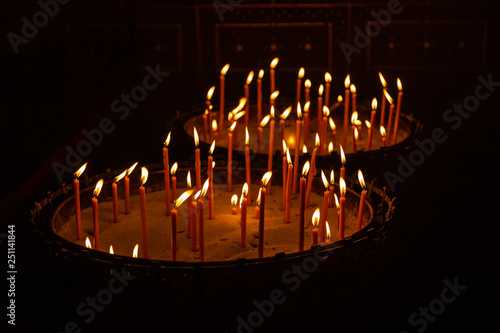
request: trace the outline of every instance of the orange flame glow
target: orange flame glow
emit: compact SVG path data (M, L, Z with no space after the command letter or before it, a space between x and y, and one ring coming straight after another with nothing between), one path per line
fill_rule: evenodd
M297 116L299 119L299 121L302 117L302 113L300 103L299 101L297 104Z
M350 90L352 94L356 94L356 87L353 83L350 87Z
M330 185L333 185L334 183L334 170L331 170L330 175Z
M186 191L180 195L178 199L173 202L173 208L175 209L181 205L187 198L192 195L194 191L192 190L188 190Z
M350 75L348 74L345 79L344 84L345 88L348 89L349 89L350 83Z
M275 58L271 61L270 66L271 69L275 69L275 68L277 65L279 61L279 58L275 57L277 58Z
M303 67L302 66L299 70L298 75L298 79L302 79L304 77L305 73L305 71Z
M235 193L231 198L231 204L232 206L236 206L238 202L238 197Z
M331 153L335 150L334 149L333 143L331 140L328 145L328 152Z
M304 84L305 88L306 88L310 89L311 87L311 81L308 79L306 79Z
M136 162L136 163L132 165L128 170L127 168L127 176L129 176L133 171L138 164L138 162Z
M318 95L321 97L322 96L324 91L324 87L323 84L321 84L318 89Z
M340 192L341 198L344 198L345 197L346 189L346 184L343 178L341 177L340 176L339 184L340 188Z
M289 150L287 150L286 153L287 158L287 162L288 164L292 164L292 160L291 159Z
M304 113L310 112L309 111L310 105L310 101L307 101L304 105Z
M338 201L338 196L335 194L334 193L335 202L337 210L341 209L340 208L339 199Z
M231 126L229 128L229 132L231 132L231 134L234 130L237 124L236 122L233 122Z
M196 126L195 128L194 126L193 131L194 140L196 148L198 148L199 142L199 138L198 133L196 129Z
M308 174L310 167L310 162L308 161L306 161L303 167L302 174L304 177Z
M215 86L213 86L208 90L207 94L206 99L210 101L212 97L215 90Z
M280 116L281 119L286 120L290 113L291 113L292 107L293 106L288 106L290 107L286 108Z
M332 77L330 73L328 72L326 72L324 76L325 82L330 83L332 81Z
M270 96L270 99L273 100L274 100L278 97L280 92L278 91L280 90L278 90L274 91Z
M261 121L259 126L261 127L265 127L269 121L271 117L271 114L270 116L269 114L265 116Z
M285 154L287 150L287 146L285 140L282 140L283 153L284 152Z
M329 183L322 169L321 171L321 176L323 184L326 190L327 189L329 188Z
M271 118L273 118L274 120L275 116L275 110L274 106L271 106L270 110L270 114Z
M315 139L315 147L318 147L320 144L319 134L317 133L316 132Z
M176 161L172 166L170 172L171 170L171 175L174 176L175 176L178 166L178 164Z
M402 84L400 79L398 77L397 79L397 84L399 92L402 92L403 90Z
M384 126L380 126L380 133L382 137L386 137L386 131Z
M260 69L258 74L258 78L261 79L263 78L264 74L264 70Z
M392 98L387 91L388 90L384 90L384 94L387 100L391 105L393 104L393 100Z
M306 154L308 152L307 147L304 143L302 150L303 154Z
M336 129L336 125L331 117L329 119L329 124L332 131L335 131Z
M361 170L358 170L358 179L362 188L365 189L366 189L366 186L363 175Z
M142 167L141 170L141 185L144 185L146 182L148 178L148 171L146 167Z
M134 246L133 253L133 258L137 258L138 256L139 244L137 244Z
M252 81L254 76L254 71L250 71L247 77L246 82L247 86L248 84L249 86Z
M92 249L92 245L89 238L90 237L86 237L85 244L86 248L88 248Z
M111 245L110 244L109 252L110 254L114 254L113 246Z
M123 178L124 178L127 172L127 170L126 170L114 178L114 183L116 183L122 179Z
M191 175L190 171L188 171L187 178L187 184L188 188L191 188L192 186Z
M248 127L245 127L245 145L247 145L248 147L249 141L249 136Z
M74 174L77 180L79 178L86 168L86 167L88 163L88 162L84 164L74 173Z
M269 172L266 172L263 176L261 180L261 187L263 186L267 186L267 184L269 181L272 175L272 171L267 171Z
M378 105L377 100L376 98L373 98L371 106L372 106L372 110L376 110Z
M220 74L220 75L225 76L228 70L229 70L230 64L228 63L221 69Z
M167 147L168 147L170 142L171 136L171 131L170 131L167 136L166 141L165 139L164 146Z
M381 73L382 72L378 72L381 84L382 84L383 88L386 88L387 86L386 80L385 79Z
M371 123L367 120L365 120L365 124L369 130L371 127Z
M328 221L325 221L326 227L326 236L329 241L331 237L330 229Z
M320 209L318 208L314 211L312 219L312 223L315 228L317 228L319 224L320 214Z
M353 111L351 118L351 124L354 125L355 125L356 121L358 118L358 113L357 111Z
M330 112L329 108L325 105L323 107L323 116L328 117L330 113Z
M209 179L208 179L204 182L201 192L201 198L205 197L206 194L208 190L209 184Z
M212 120L212 124L211 127L212 125L212 130L213 132L217 132L218 126L217 127L217 122L214 118L214 120Z
M97 198L99 195L101 191L103 184L104 180L102 179L100 179L97 183L93 194L94 198Z
M342 145L340 145L340 149L341 161L342 165L345 165L346 161L346 159L344 151L342 147Z

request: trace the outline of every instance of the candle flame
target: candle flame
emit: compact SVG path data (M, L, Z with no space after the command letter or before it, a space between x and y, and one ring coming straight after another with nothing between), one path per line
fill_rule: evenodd
M275 110L274 106L271 106L270 111L270 115L274 120L275 116Z
M339 199L338 201L338 196L335 194L334 193L335 203L337 210L341 209L340 208Z
M318 89L318 95L321 97L323 94L324 88L323 84L321 84Z
M292 164L292 162L289 151L288 149L286 152L287 159L287 163L289 164Z
M402 84L400 79L398 77L397 79L397 84L399 92L402 92L403 90Z
M111 245L110 244L109 252L110 254L114 254L113 246Z
M330 229L328 221L325 221L326 227L326 236L329 241L331 237Z
M355 140L358 140L358 137L359 135L357 127L355 127L354 130L354 136Z
M102 179L100 179L97 183L95 189L93 193L94 198L97 198L99 195L101 191L103 184L104 180Z
M269 114L265 116L261 121L259 126L262 127L266 126L269 121L271 117L271 114L270 116Z
M331 140L328 145L328 152L331 153L335 150L334 149L333 143Z
M300 103L299 101L297 104L297 116L299 120L302 118L302 113Z
M387 86L386 80L385 79L381 73L382 72L378 72L381 83L383 87L384 88L388 87Z
M371 123L367 120L365 120L365 124L369 130L371 127Z
M245 182L242 188L242 197L247 197L248 191L248 184Z
M256 202L257 206L260 206L261 192L259 189L257 200L256 198Z
M357 111L353 111L351 118L351 124L354 125L355 125L356 121L358 118L358 113Z
M275 68L277 65L279 61L279 58L275 57L277 58L275 58L271 61L270 66L271 69L275 69Z
M215 161L213 161L212 164L212 168L215 168Z
M164 146L167 147L168 147L170 142L171 136L171 131L170 131L167 136L166 141L165 139Z
M238 197L235 193L231 198L231 204L232 206L236 206L238 202Z
M302 150L303 154L306 154L308 152L307 147L304 143Z
M341 198L344 198L345 197L346 189L346 184L343 178L341 176L339 182L340 190L340 194Z
M127 172L127 170L126 170L114 178L114 183L116 183L122 179L123 178L124 178Z
M306 79L304 84L305 88L310 89L311 87L311 81L308 79Z
M329 188L329 183L325 175L323 170L321 170L321 176L323 184L326 190L327 189Z
M281 119L286 120L290 113L291 113L292 107L293 106L290 106L286 108L280 116Z
M380 133L382 137L385 137L386 135L386 131L384 126L380 126Z
M212 97L215 90L215 86L212 86L208 91L206 97L206 99L210 101Z
M261 183L261 187L263 186L267 186L267 184L270 179L272 175L272 171L269 171L265 173L262 178Z
M371 106L372 106L372 110L376 110L378 105L377 100L376 98L373 98Z
M245 130L245 145L247 145L248 147L249 141L249 135L248 128L246 125Z
M304 105L304 113L310 112L309 111L310 105L310 101L307 101Z
M324 76L325 82L330 83L332 81L332 77L330 73L328 72L326 72Z
M232 133L234 130L237 124L236 122L233 122L231 126L229 127L229 131Z
M358 173L358 179L361 186L365 191L366 187L366 186L363 175L361 170L359 168Z
M85 244L86 248L88 248L92 249L92 247L89 237L86 237Z
M148 171L146 167L142 167L141 170L141 185L144 185L146 182L148 178Z
M304 177L308 174L310 167L310 162L308 161L306 161L303 167L302 172L302 176L304 176Z
M170 172L171 170L171 175L174 176L175 176L178 166L178 164L176 161L172 166Z
M193 195L194 200L197 201L201 195L201 190L200 190L196 192L197 193Z
M230 65L228 62L222 69L220 73L223 76L225 76L228 70L229 70Z
M258 74L258 78L261 79L263 78L264 74L264 70L260 69Z
M346 161L346 159L344 151L342 147L342 145L340 145L340 149L341 161L342 165L345 165Z
M334 170L332 169L330 173L330 185L332 185L333 187L334 183Z
M328 117L330 113L330 111L328 107L329 106L324 105L323 108L323 116Z
M282 140L283 153L284 152L285 154L287 150L287 146L285 140Z
M201 192L201 198L205 197L206 194L208 190L209 186L209 179L208 179L204 182ZM198 192L200 192L199 190Z
M215 145L216 140L214 139L209 150L209 154L212 155L214 151Z
M349 89L350 83L350 76L348 73L345 79L344 84L344 85L346 89Z
M317 133L316 132L315 139L315 147L318 147L320 144L319 134Z
M350 87L350 90L352 94L356 94L356 87L353 83Z
M329 120L329 124L332 131L335 131L336 129L336 125L333 119L333 118L330 117Z
M212 121L212 130L213 132L217 132L218 126L217 127L217 122L214 118Z
M138 256L139 244L137 244L134 246L133 253L133 258L137 258Z
M317 207L313 214L312 221L313 226L316 227L319 225L320 213L320 209L318 208Z
M173 208L175 209L181 205L188 197L192 195L194 191L192 190L188 190L186 191L180 195L178 199L173 202Z
M298 75L298 79L302 79L304 77L305 71L303 67L302 66L299 70Z
M191 174L189 170L187 176L187 184L188 188L191 188L192 186L191 178Z
M133 171L138 164L138 162L134 163L128 170L127 168L127 176L129 176Z
M247 86L248 84L249 86L252 81L254 76L254 71L250 71L247 77L246 82Z
M196 129L196 126L195 128L194 126L193 131L194 140L196 148L198 148L199 142L199 138L198 133Z
M393 100L392 98L387 91L388 90L384 90L384 94L387 100L391 105L393 104Z
M81 166L74 174L74 177L75 175L76 179L78 179L84 171L85 170L88 163L87 161L86 163Z
M235 115L234 116L234 120L235 122L243 116L245 115L245 111L241 111L239 112Z
M278 96L280 92L278 91L280 90L277 90L273 92L270 96L270 100L275 100Z
M337 102L339 103L343 102L343 98L342 95L339 94L337 98Z

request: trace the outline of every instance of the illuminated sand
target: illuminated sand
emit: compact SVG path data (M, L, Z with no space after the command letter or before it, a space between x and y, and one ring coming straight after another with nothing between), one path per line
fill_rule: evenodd
M258 232L258 221L255 217L255 200L258 193L258 185L253 185L251 189L254 202L248 209L247 222L247 248L240 247L240 210L236 216L231 214L230 198L234 194L241 194L242 185L233 185L233 192L228 194L226 185L214 185L215 205L215 220L208 220L208 200L205 199L205 261L230 260L241 258L257 258ZM119 223L113 223L112 201L99 201L100 239L100 249L107 252L112 244L115 254L131 256L134 245L139 244L139 256L142 257L142 243L139 196L132 196L130 201L131 207L131 215L124 215L124 201L119 199ZM266 197L265 238L264 256L272 256L281 252L287 253L298 252L299 196L292 196L291 222L285 225L285 212L281 210L282 204L282 187L273 186L270 196ZM165 191L147 192L147 230L149 258L170 260L171 217L165 216ZM199 261L199 252L193 252L191 248L192 240L187 238L187 206L184 202L178 211L178 261ZM84 246L84 241L87 236L93 240L92 207L82 209L82 241L76 241L74 214L57 234L68 240ZM345 236L351 236L355 231L358 208L359 196L348 191L346 197L346 217ZM309 207L306 209L304 249L308 249L312 244L312 228L311 219L315 209L323 206L323 196L312 193ZM328 210L328 219L332 232L332 242L339 240L337 208L331 206ZM370 220L370 213L366 206L363 221L364 226ZM178 195L186 189L178 188ZM336 184L335 191L339 196Z

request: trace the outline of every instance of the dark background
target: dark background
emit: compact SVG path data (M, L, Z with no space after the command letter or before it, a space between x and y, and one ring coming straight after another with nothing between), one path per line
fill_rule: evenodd
M18 293L17 298L19 331L60 331L69 313L77 304L68 304L44 290L58 289L51 282L65 273L44 264L44 254L39 252L27 226L26 212L49 191L57 190L61 185L51 165L54 161L64 164L68 146L74 148L84 137L81 131L96 128L103 117L111 118L117 127L84 159L90 161L86 172L90 175L127 167L137 160L143 164L160 163L160 148L169 130L166 123L177 114L202 107L208 87L216 85L220 68L227 62L232 63L227 79L228 96L240 96L248 70L267 69L272 58L280 57L277 73L277 85L284 96L293 96L294 81L299 67L303 66L313 83L311 96L316 96L317 87L326 70L333 74L332 99L343 90L343 79L348 72L357 87L360 101L366 103L381 94L377 71L384 73L393 96L397 95L395 79L401 77L405 90L403 111L420 119L425 126L420 138L428 138L432 129L442 127L449 138L404 182L397 185L395 194L401 203L397 222L389 233L380 256L380 270L359 299L365 312L356 314L356 309L346 309L345 321L331 323L331 331L416 332L408 323L408 316L440 295L445 279L467 285L467 290L426 328L428 332L484 332L499 326L495 317L499 309L498 232L498 170L496 162L499 122L499 94L495 91L455 132L441 119L446 110L475 92L479 75L499 81L499 13L492 1L401 1L404 9L348 63L339 46L343 42L354 45L355 27L363 28L373 18L369 11L385 9L388 2L264 1L244 1L219 15L211 1L72 1L60 7L57 14L15 54L7 36L10 31L20 35L24 16L30 20L40 8L35 1L3 1L0 7L0 83L0 147L1 151L0 200L1 234L5 238L6 224L16 224L17 236ZM158 63L169 75L124 121L111 111L111 102L143 81L146 65L155 68ZM320 327L316 315L304 312L304 321L311 321L311 328ZM62 180L71 182L71 174L65 173ZM99 331L97 322L86 331Z

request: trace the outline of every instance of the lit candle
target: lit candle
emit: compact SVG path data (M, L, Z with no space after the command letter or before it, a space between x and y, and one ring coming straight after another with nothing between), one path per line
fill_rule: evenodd
M314 211L312 219L313 228L312 233L312 245L314 246L319 244L318 239L318 228L320 216L320 209L318 208Z
M363 176L361 170L358 170L358 178L362 189L359 206L358 216L356 230L358 231L360 230L362 226L363 214L365 203L367 192L366 187Z
M324 76L325 82L325 89L324 106L330 107L329 106L330 86L331 85L332 77L329 72L326 72Z
M306 103L310 101L310 95L311 81L308 79L306 79L304 83L305 91L305 101Z
M241 247L246 247L246 232L247 208L247 195L249 188L248 184L246 182L243 186L240 204L241 218L240 222L241 234Z
M168 217L171 213L171 209L170 188L170 180L169 159L168 148L171 136L171 132L169 132L163 146L163 150L164 172L165 189L166 199L166 214Z
M196 184L197 190L201 190L201 164L200 157L199 140L198 131L197 133L196 127L193 128L193 132L195 147L195 164L196 180Z
M188 190L182 194L178 199L173 202L173 208L171 212L171 260L176 262L177 258L177 209L186 199L192 195L193 191L194 190ZM201 252L200 254L200 260L201 258Z
M212 132L211 139L217 139L218 137L218 127L217 122L214 118L212 121L211 128L212 126Z
M275 68L277 65L279 61L279 58L275 58L271 61L270 66L270 93L273 93L275 90Z
M403 100L403 91L402 84L399 78L398 77L397 82L399 92L398 95L398 99L396 112L392 142L393 146L396 142L398 129L400 117L402 98Z
M386 90L386 98L390 105L389 113L388 117L387 130L387 138L389 138L386 143L386 145L389 145L390 143L391 133L393 117L394 109L393 99L391 97Z
M223 136L222 135L222 131L224 118L224 112L225 92L225 76L230 66L229 64L226 64L222 69L220 73L220 98L219 123L218 121L219 127L219 137Z
M110 244L109 252L110 254L114 254L113 246L111 245Z
M213 116L212 115L212 110L213 106L211 104L211 99L213 95L215 88L215 86L213 86L208 90L206 98L206 109L208 113L207 125L209 125L213 124L212 123ZM206 136L205 141L209 139L211 142L212 140L212 133L208 128L208 126L207 126L207 130L209 133L209 137L207 138Z
M275 106L275 101L277 97L278 97L280 92L277 90L278 91L274 91L270 96L270 101L269 103L271 107Z
M330 141L328 147L328 153L331 154L333 153L334 149L333 143L334 142Z
M206 182L205 182L201 192L201 194L199 190L196 196L197 200L198 219L199 233L199 249L200 261L203 262L205 261L204 252L204 203L203 199L207 192L208 183Z
M371 150L371 146L373 134L373 127L375 119L377 106L377 99L375 98L373 98L372 103L372 110L371 114L370 121L365 121L366 124L368 128L368 134L367 151Z
M138 258L138 256L139 244L136 244L133 249L132 257L134 258ZM128 273L127 274L128 276Z
M258 129L258 140L257 138L258 153L262 152L260 151L262 140L262 135L263 127L265 127L269 121L271 117L270 115L266 115L260 122Z
M271 115L270 128L269 143L268 164L268 172L272 171L273 164L274 144L274 130L275 126L274 113L274 106L271 106L270 115ZM271 193L271 182L268 183L267 191L270 195Z
M246 127L245 130L245 156L246 176L246 182L251 185L252 184L251 179L251 173L250 158L249 137L248 127ZM248 201L248 205L251 206L251 193L250 188L249 186L247 195Z
M232 215L237 215L237 211L238 197L235 193L231 198L232 211Z
M352 111L357 111L357 97L356 88L354 84L351 84L350 89L352 101Z
M339 183L340 189L340 200L339 221L340 219L339 228L339 238L340 240L344 238L345 220L345 199L346 185L344 180L341 176Z
M256 201L255 214L254 218L257 219L261 218L260 217L260 201L261 193L259 189L257 200L256 198Z
M346 158L342 146L340 146L341 164L340 173L340 177L345 179L345 170Z
M343 137L342 146L346 146L347 142L348 122L349 105L350 97L350 78L349 73L346 77L344 84L345 86L344 111L343 132Z
M272 175L272 171L267 171L264 175L261 181L260 188L260 200L259 223L259 227L258 250L258 257L263 259L264 247L264 229L265 209L266 187Z
M334 121L330 116L329 118L329 124L332 132L333 146L336 146L336 140L337 134L336 125Z
M80 199L79 178L84 171L87 165L87 163L86 163L80 167L74 174L74 187L75 205L76 227L76 234L77 240L81 240L81 216Z
M330 108L330 111L332 111L336 109L340 106L343 101L343 99L342 95L338 95L337 100L337 102L333 104Z
M315 147L312 154L311 161L311 168L309 173L308 178L305 203L306 209L309 205L309 201L312 188L313 177L315 173L315 164L317 148L319 144L319 136L316 132L315 145Z
M103 183L103 179L100 179L97 183L95 189L93 193L92 201L93 211L93 217L94 239L94 249L99 250L99 225L98 200L97 198L102 188Z
M245 108L245 126L249 127L248 126L249 122L250 108L249 86L253 79L254 73L253 71L250 71L247 77L246 82L244 86L244 90L245 98L247 102Z
M330 180L329 197L329 207L333 207L334 203L334 170L331 170L330 175Z
M326 233L327 233L326 237L325 244L330 244L331 242L331 234L329 225L328 221L325 223L326 227Z
M232 147L233 141L232 139L233 135L233 131L236 126L237 122L234 122L230 127L228 133L228 157L227 168L228 178L227 183L228 181L228 187L227 185L228 192L232 192L232 152L233 148Z
M385 126L380 126L381 145L381 147L385 147L386 145L386 131L384 127Z
M203 124L203 137L205 142L207 142L209 140L208 127L208 114L209 112L207 108L202 116Z
M381 115L380 116L380 126L384 126L385 125L384 120L385 122L385 118L386 102L387 84L384 77L383 76L380 72L378 72L381 83L383 88L382 95Z
M280 118L280 135L281 141L285 141L284 140L285 122L287 118L291 112L292 108L292 106L289 106L289 107L285 109L283 113L279 116ZM285 153L282 146L281 153L282 155L285 154Z
M187 200L188 207L187 226L187 238L191 239L192 237L192 208L190 204L193 200L193 191ZM188 171L187 178L187 185L188 189L192 189L191 175L190 171Z
M259 122L261 121L262 113L262 79L264 75L264 71L262 70L263 69L259 70L257 82L257 122Z
M237 122L240 118L246 114L246 111L242 111L245 106L247 103L247 99L245 98L241 98L238 105L228 114L228 122L232 125L233 123L237 123ZM238 145L238 133L237 131L238 129L237 124L233 131L233 137L232 135L233 143L233 147L237 147Z
M300 103L298 103L297 106L297 110L296 131L295 140L294 161L293 176L292 183L293 181L292 193L295 195L297 192L298 173L298 169L300 149L299 150L300 145L302 120L302 115Z
M115 177L113 182L112 185L113 208L113 213L114 219L113 218L114 223L119 221L118 214L118 198L117 185L118 181L125 177L127 171L125 169L125 171L116 177Z
M323 212L321 220L320 235L320 242L324 242L326 238L326 223L328 214L328 210L329 188L329 183L323 171L323 169L321 172L321 176L324 187L325 188L323 202Z
M303 167L302 173L302 177L300 179L300 198L299 229L299 251L304 251L304 239L305 217L305 205L306 183L306 178L305 178L309 171L310 165L309 161L306 161Z
M208 163L208 172L209 186L208 190L209 210L209 219L214 219L214 205L213 184L213 153L215 146L215 140L213 140L212 144L209 150Z
M357 128L354 124L353 129L353 153L356 153L357 151L357 145L358 137L359 133Z
M320 154L323 155L325 154L326 144L327 121L327 120L329 116L329 109L326 105L324 106L323 107L323 117L321 123L322 125L320 131Z
M176 162L172 165L171 172L170 170L172 177L172 197L175 198L176 196L176 187L177 189L176 182L176 172L178 167L178 163Z
M284 153L282 157L282 168L283 180L282 185L283 183L282 189L283 187L283 193L282 210L285 211L287 206L286 201L286 193L287 195L286 187L288 176L287 178L288 160L287 162L288 151L287 146L284 140L282 140L282 146L283 146L282 150Z
M317 102L318 103L317 110L317 124L318 122L317 129L318 133L321 133L321 125L323 105L323 97L324 87L322 83L319 87L318 91L318 95Z
M303 122L304 132L304 137L303 142L306 143L307 143L309 135L310 129L310 117L309 113L310 105L310 101L307 101L304 105L304 111L303 118L304 118Z
M296 85L296 98L295 105L301 101L301 94L302 78L304 77L305 71L303 67L302 66L299 70Z
M286 204L285 210L286 208L285 223L290 223L291 198L292 186L292 178L293 168L292 161L290 157L289 151L288 149L286 153L287 157L288 166L287 175L287 180L286 187L287 191Z
M140 196L141 218L142 235L143 251L143 258L148 258L147 236L146 213L146 204L145 189L144 184L146 183L148 176L148 171L146 167L141 167L141 176L140 183L141 181L140 190Z
M92 245L89 238L90 237L86 237L85 244L86 248L88 248L92 249Z
M130 183L129 176L133 171L137 165L138 163L137 161L136 163L132 165L128 170L127 168L127 173L124 180L125 190L125 214L130 214Z

